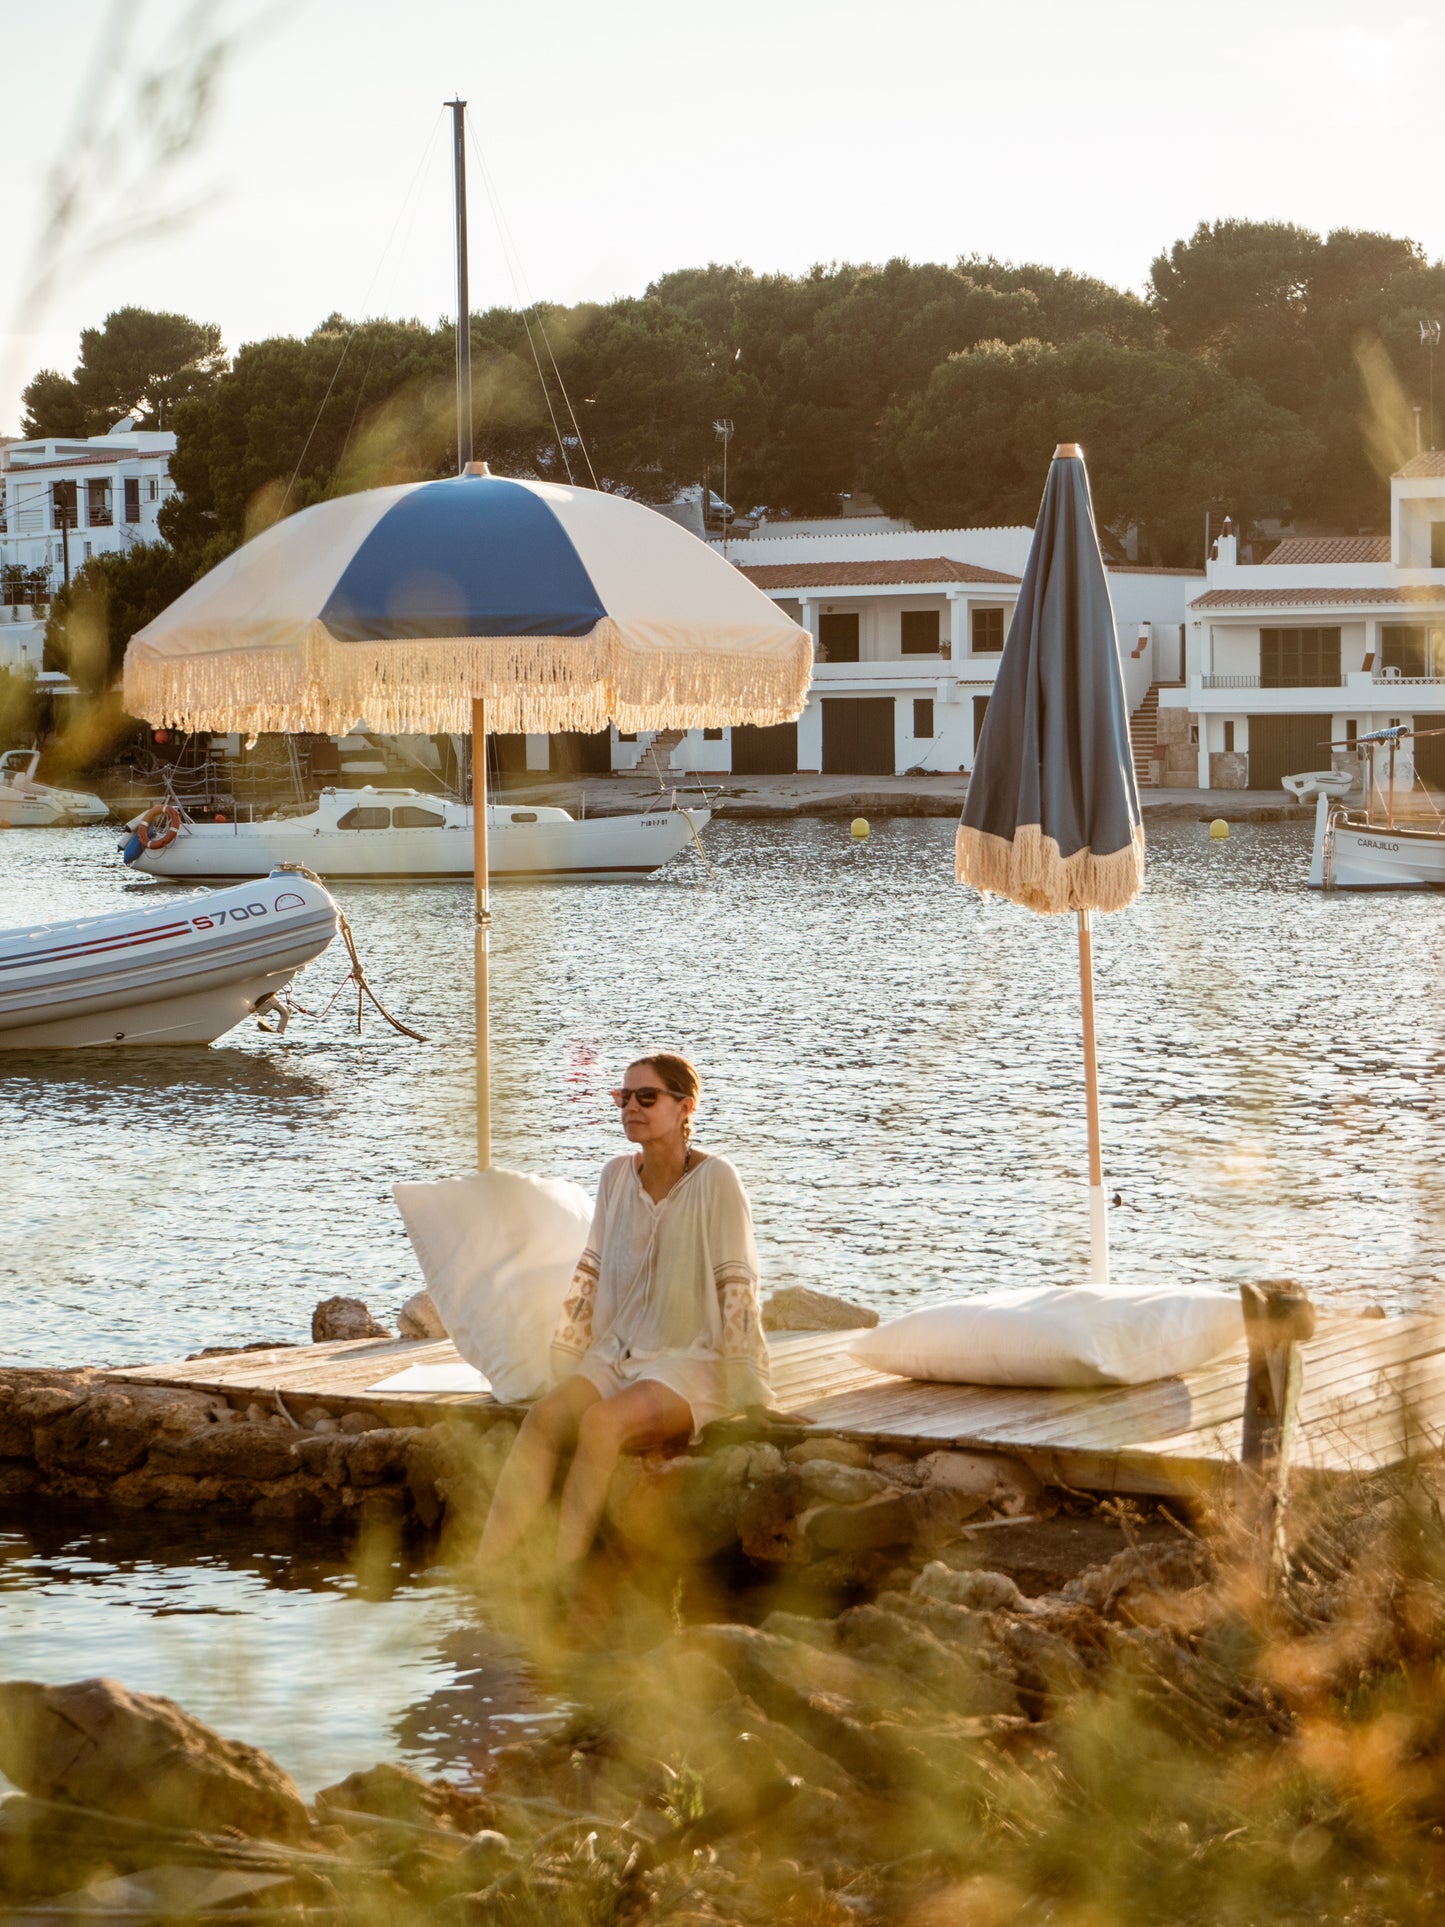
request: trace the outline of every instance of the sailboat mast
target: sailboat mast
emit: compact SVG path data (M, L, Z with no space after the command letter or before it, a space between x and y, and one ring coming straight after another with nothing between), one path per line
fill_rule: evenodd
M447 104L453 116L454 180L457 297L456 362L458 473L464 473L473 458L471 358L470 344L465 151L465 100L455 99Z

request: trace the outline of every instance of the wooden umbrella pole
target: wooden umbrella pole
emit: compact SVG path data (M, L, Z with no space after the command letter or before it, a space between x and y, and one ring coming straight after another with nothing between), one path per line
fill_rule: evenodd
M1104 1190L1097 1066L1090 914L1085 910L1078 911L1078 931L1088 1138L1091 1254L1091 1283L1107 1286L1109 1279L1107 1207Z
M484 699L472 700L472 789L475 913L475 940L474 963L476 1044L476 1120L478 1169L491 1167L489 999L489 958L490 914L487 830L486 710Z

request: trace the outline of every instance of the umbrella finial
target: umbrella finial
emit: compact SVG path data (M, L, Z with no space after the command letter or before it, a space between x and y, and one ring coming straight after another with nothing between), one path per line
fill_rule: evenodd
M1068 443L1061 443L1056 446L1054 459L1067 458L1083 459L1083 451L1081 445L1072 442Z
M486 462L473 460L468 462L462 470L463 476L474 476L489 477L491 473L489 466Z

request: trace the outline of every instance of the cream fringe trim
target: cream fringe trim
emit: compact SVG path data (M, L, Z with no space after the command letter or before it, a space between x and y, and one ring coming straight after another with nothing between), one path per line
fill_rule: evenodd
M1067 858L1062 857L1055 839L1044 835L1039 825L1020 825L1011 841L961 824L956 832L955 867L957 880L974 885L983 895L1000 894L1036 912L1052 914L1075 910L1117 911L1130 905L1143 887L1145 862L1143 829L1137 827L1131 846L1101 857L1086 848Z
M628 646L609 618L583 638L463 638L374 643L337 642L320 623L312 624L302 648L244 649L172 655L133 641L124 664L123 699L126 712L160 726L188 731L344 733L361 720L380 734L468 732L473 698L486 699L489 732L598 731L612 721L623 731L777 723L794 719L804 707L812 669L812 638L801 634L772 656L701 651Z

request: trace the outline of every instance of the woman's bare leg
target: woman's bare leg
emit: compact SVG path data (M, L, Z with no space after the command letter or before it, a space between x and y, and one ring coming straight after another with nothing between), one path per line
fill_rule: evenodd
M605 1504L611 1476L621 1452L660 1444L691 1433L693 1424L691 1407L671 1389L655 1381L641 1380L620 1394L592 1403L578 1417L575 1454L562 1490L557 1545L558 1564L564 1568L578 1565L590 1551Z
M493 1565L506 1557L544 1508L551 1493L559 1458L575 1442L584 1414L602 1398L588 1379L576 1374L531 1406L498 1480L477 1555L479 1565Z

